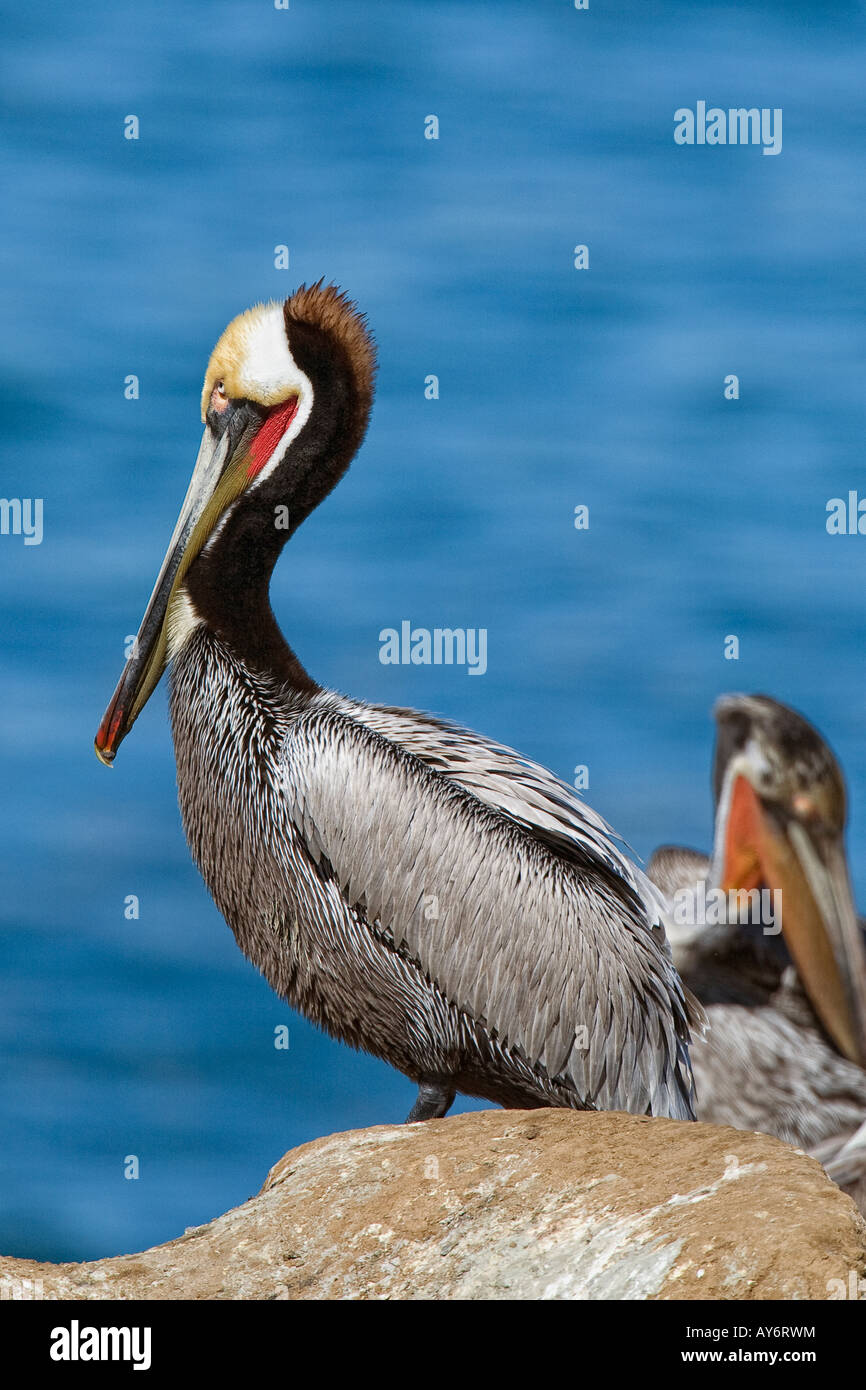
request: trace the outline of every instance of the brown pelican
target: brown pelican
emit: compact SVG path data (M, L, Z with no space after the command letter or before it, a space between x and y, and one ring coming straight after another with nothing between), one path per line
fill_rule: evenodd
M669 935L681 977L705 1004L710 1025L704 1045L693 1051L699 1119L767 1132L814 1153L866 1210L866 950L852 899L844 843L846 800L842 771L824 739L801 715L765 695L722 697L714 711L718 727L714 771L716 826L711 860L691 850L666 847L655 852L647 871L670 900Z
M170 662L170 706L183 822L193 856L240 946L280 996L334 1036L389 1061L420 1087L410 1120L445 1115L458 1091L513 1107L615 1108L693 1119L688 1027L702 1016L672 968L657 891L621 851L605 823L552 774L500 744L415 711L369 705L320 688L286 645L270 608L268 581L283 544L340 479L364 437L373 394L374 348L364 320L341 292L320 282L277 304L258 305L230 323L208 363L202 397L203 436L193 476L131 655L97 733L96 752L108 764Z

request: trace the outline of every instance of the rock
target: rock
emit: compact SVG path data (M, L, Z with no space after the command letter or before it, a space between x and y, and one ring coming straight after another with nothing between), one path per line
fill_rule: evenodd
M831 1183L817 1162L769 1137L730 1129L619 1114L539 1110L528 1112L485 1111L411 1126L371 1128L316 1140L286 1154L272 1170L261 1192L243 1205L169 1243L140 1253L79 1264L43 1264L0 1258L0 1284L25 1280L48 1299L827 1299L829 1280L866 1276L866 1225L849 1198Z

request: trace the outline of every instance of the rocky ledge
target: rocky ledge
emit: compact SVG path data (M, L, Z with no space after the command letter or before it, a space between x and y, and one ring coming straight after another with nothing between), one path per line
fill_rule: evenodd
M290 1151L272 1169L260 1193L245 1204L167 1244L133 1255L76 1264L48 1264L0 1257L0 1280L8 1289L37 1289L42 1297L64 1299L822 1299L866 1274L866 1226L851 1200L832 1184L815 1161L769 1137L730 1129L619 1114L547 1110L527 1112L486 1111L411 1126L383 1127L334 1135Z

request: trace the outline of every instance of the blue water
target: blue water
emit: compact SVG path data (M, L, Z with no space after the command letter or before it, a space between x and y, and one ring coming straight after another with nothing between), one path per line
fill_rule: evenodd
M725 689L765 690L802 708L829 736L848 771L855 886L866 903L866 747L863 737L865 538L826 535L826 500L866 486L864 263L866 124L863 8L853 4L596 3L583 14L563 0L414 3L176 3L95 0L87 6L5 7L2 266L3 495L44 498L44 543L0 536L2 933L0 1250L62 1260L133 1250L169 1238L247 1198L286 1148L331 1131L402 1119L413 1100L410 1083L383 1065L330 1042L285 1008L241 956L189 860L176 808L172 749L160 690L109 773L94 760L91 741L149 592L196 455L200 382L211 344L235 312L323 275L344 285L367 311L380 345L380 386L368 440L346 480L294 540L276 572L273 606L302 660L320 680L364 698L437 710L518 747L570 779L577 763L590 767L590 799L645 857L660 840L709 843L710 703ZM784 108L783 151L675 146L672 112L697 102ZM407 618L419 625L487 628L489 671L380 665L378 632ZM740 376L741 400L723 400L723 377ZM576 243L590 245L590 270L571 267ZM726 634L740 636L740 660L723 660ZM126 115L140 116L140 140L122 138ZM426 115L439 115L439 142L422 138ZM140 400L123 399L127 374L141 377ZM426 374L440 376L440 400L424 400ZM290 270L273 268L276 244L290 246ZM590 530L573 529L578 503L590 505ZM124 1180L124 1157L139 1157L140 1179ZM290 1025L289 1051L272 1046L279 1024ZM139 920L123 916L128 894L140 897Z

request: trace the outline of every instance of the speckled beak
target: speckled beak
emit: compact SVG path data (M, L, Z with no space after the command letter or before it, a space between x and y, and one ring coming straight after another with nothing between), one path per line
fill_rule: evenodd
M724 891L753 888L762 884L781 892L781 921L783 937L804 987L821 1022L841 1053L855 1063L866 1067L866 950L852 895L842 837L788 814L782 820L769 812L746 775L738 775L732 781L725 821L717 848L720 886Z
M219 496L221 480L225 477L229 439L226 433L219 440L206 425L190 484L173 534L128 660L100 724L95 740L96 755L107 767L112 764L118 748L153 692L167 665L167 634L172 602L190 565L210 534L225 503Z

